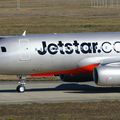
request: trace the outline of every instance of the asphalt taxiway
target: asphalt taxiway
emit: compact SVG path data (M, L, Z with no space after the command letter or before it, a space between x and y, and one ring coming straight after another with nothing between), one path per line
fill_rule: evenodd
M26 92L22 93L20 93L16 92L17 81L3 81L1 82L0 83L0 104L6 103L4 104L13 103L39 103L64 102L90 102L106 100L120 100L120 87L110 87L104 88L106 87L100 87L96 86L94 82L89 82L79 83L66 83L59 81L28 81L26 85Z

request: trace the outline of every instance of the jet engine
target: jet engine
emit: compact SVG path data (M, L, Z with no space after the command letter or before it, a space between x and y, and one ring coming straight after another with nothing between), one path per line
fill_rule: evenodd
M98 67L94 69L93 76L94 80L97 85L106 86L119 86L120 84L120 65L100 65L102 66L98 66Z
M79 82L92 81L93 80L93 76L92 73L86 73L88 74L83 73L85 74L82 73L78 75L71 75L73 74L69 75L65 74L60 75L61 80L65 82Z

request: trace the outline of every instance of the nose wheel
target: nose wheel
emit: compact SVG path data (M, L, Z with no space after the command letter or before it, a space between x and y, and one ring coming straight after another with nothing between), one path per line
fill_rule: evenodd
M23 93L24 91L25 93L25 86L26 82L25 84L26 76L20 75L18 76L19 80L19 84L16 88L17 92Z
M21 93L25 91L25 86L23 85L18 85L16 89L18 93L19 92Z

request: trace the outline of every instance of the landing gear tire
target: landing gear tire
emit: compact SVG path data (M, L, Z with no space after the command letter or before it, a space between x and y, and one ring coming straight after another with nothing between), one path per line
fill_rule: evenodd
M19 80L18 84L19 82L19 84L16 89L17 91L17 92L21 93L25 92L25 86L26 82L25 84L26 78L26 76L24 75L18 75Z
M25 90L25 86L23 85L18 85L16 89L18 92L23 93Z

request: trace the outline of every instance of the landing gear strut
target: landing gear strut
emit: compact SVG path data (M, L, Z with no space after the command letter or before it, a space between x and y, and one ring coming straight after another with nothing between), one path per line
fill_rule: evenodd
M20 75L18 76L19 80L19 84L16 89L17 91L21 93L25 91L25 83L26 85L25 80L26 80L26 76L22 75Z

